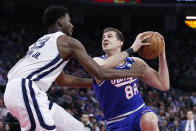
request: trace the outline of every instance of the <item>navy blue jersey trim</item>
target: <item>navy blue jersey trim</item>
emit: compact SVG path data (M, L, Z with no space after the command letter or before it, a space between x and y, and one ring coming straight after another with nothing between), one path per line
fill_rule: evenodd
M22 79L22 89L23 97L26 109L27 110L31 125L31 127L30 131L35 131L36 127L36 125L32 111L30 107L29 101L26 89L25 83L25 79Z
M133 59L134 58L128 57L127 56L126 60L128 63L133 64L135 63Z
M98 56L101 58L105 60L106 59L106 55L101 55L103 56Z
M61 58L62 57L58 54L56 58L54 59L49 63L43 67L33 72L29 75L28 74L27 79L31 79L34 75L39 73L45 70L51 66L56 64Z
M55 67L48 71L47 71L40 75L38 77L34 79L34 81L38 81L49 74L50 73L59 67L64 61L61 62Z
M120 68L124 68L127 64L127 62L126 60L124 64L120 66L121 65L117 66L116 67Z
M30 93L33 103L37 116L40 124L43 128L48 130L52 130L56 129L56 126L55 125L49 126L46 124L45 123L43 119L42 115L37 102L34 91L32 87L32 82L33 81L29 80L29 85Z
M54 102L50 101L49 106L49 110L51 110L53 105L53 103Z

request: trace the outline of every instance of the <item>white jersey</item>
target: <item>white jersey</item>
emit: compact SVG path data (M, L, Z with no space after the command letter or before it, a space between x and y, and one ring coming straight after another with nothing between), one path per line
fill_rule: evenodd
M14 67L9 71L8 76L8 80L11 81L15 79L21 78L29 79L35 82L35 83L41 90L46 91L48 90L51 85L62 71L64 67L67 63L69 61L64 61L59 54L57 47L57 38L62 35L64 35L65 34L61 32L57 32L55 33L47 34L42 37L36 42L30 46L28 51L25 57L16 63Z

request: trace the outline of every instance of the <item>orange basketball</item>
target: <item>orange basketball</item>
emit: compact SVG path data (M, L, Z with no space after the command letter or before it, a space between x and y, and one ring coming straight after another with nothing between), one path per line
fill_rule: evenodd
M146 43L151 43L151 45L143 46L138 50L138 54L145 59L153 59L157 57L162 51L163 45L164 45L161 37L158 33L154 32L144 32L144 35L143 33L142 38L146 36L151 36L143 41L141 42Z

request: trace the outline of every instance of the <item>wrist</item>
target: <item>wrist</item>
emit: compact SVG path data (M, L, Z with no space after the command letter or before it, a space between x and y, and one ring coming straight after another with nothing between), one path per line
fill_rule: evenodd
M126 50L125 50L128 54L129 56L133 54L134 52L133 48L131 48L133 47L129 48Z
M137 52L136 49L135 45L131 45L133 46L129 47L133 49L133 53Z

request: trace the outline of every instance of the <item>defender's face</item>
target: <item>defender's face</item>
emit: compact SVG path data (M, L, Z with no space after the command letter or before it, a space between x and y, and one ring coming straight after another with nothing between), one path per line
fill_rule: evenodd
M69 14L66 14L66 15L62 17L62 27L63 25L62 29L64 33L70 36L71 36L73 31L74 27L71 22L71 18L70 18Z
M113 50L119 48L121 48L122 44L122 41L117 40L116 32L112 31L107 31L109 32L105 32L102 37L102 47L104 52L108 51L109 50Z

